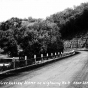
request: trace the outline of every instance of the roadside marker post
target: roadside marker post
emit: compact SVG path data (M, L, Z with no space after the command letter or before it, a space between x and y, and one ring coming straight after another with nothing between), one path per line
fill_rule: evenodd
M49 56L47 52L47 59L48 61L48 56Z
M15 69L15 58L13 56L13 69Z
M51 53L51 56L53 56L53 53Z
M51 56L53 56L53 53L51 53Z
M48 54L47 52L47 56L48 58Z
M58 51L58 56L60 54Z
M36 55L34 55L34 58L35 62L34 62L36 65Z
M58 51L58 56L59 58L60 54Z
M56 57L56 51L55 53L55 59Z
M41 54L41 58L43 62L43 54Z
M55 54L56 56L56 51Z
M25 56L25 65L27 65L27 56Z
M51 59L53 57L53 53L51 53Z

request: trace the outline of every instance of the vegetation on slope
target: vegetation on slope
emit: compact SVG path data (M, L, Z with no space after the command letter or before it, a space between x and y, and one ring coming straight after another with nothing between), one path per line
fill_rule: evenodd
M22 19L16 18L12 18L6 21L7 22L2 22L0 25L0 46L3 50L4 48L4 53L6 53L10 55L11 56L17 56L19 55L19 51L22 50L21 56L22 54L22 56L27 55L29 57L33 57L34 54L38 55L42 53L46 54L47 53L51 54L49 53L54 52L58 52L63 49L63 43L61 39L60 40L61 35L59 31L59 29L57 25L58 24L56 24L52 22L39 19L37 19L39 20L30 18L28 19Z
M82 3L81 5L76 7L73 9L69 8L63 11L52 15L45 20L48 20L57 24L60 30L60 32L62 36L61 38L64 40L70 40L68 43L70 43L70 41L71 43L70 45L75 45L73 43L74 43L74 41L75 41L76 48L78 43L78 47L80 47L79 43L80 44L81 41L82 42L81 45L82 43L81 47L84 47L85 45L86 42L87 44L88 33L87 35L88 29L88 3ZM80 42L76 42L76 41L80 41ZM71 41L73 41L73 42L72 44L72 42Z
M53 52L57 52L61 51L65 47L73 48L74 47L79 48L87 46L88 30L88 3L82 3L81 5L76 7L73 9L69 8L64 10L64 11L56 13L56 14L51 15L51 16L46 18L46 20L38 19L34 19L30 17L31 18L26 19L12 18L4 22L1 22L0 25L0 49L1 47L4 51L4 53L7 53L11 55L9 56L18 56L21 49L23 51L22 54L22 55L26 55L30 57L32 57L34 54L39 55L40 53L44 53L44 54Z

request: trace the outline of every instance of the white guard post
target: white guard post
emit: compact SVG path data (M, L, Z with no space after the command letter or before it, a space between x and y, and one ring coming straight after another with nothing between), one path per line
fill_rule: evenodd
M15 69L15 58L13 56L13 69Z
M55 54L56 56L56 51Z
M47 54L47 61L48 59L48 52Z
M53 53L51 53L51 56L53 56Z
M58 56L60 54L58 51Z
M43 54L41 54L41 58L43 62Z
M27 65L27 56L25 56L25 65Z
M48 54L47 52L47 56L48 58Z
M51 53L51 58L53 58L53 53Z
M36 64L36 55L34 55L34 58Z
M55 53L55 59L56 57L56 51Z

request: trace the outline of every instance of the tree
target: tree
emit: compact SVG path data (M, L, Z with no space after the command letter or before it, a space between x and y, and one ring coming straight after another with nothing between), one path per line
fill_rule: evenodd
M18 54L17 47L17 43L12 34L10 31L0 31L0 40L1 44L0 42L0 47L5 51L3 52L8 54L9 52L10 56L17 56Z

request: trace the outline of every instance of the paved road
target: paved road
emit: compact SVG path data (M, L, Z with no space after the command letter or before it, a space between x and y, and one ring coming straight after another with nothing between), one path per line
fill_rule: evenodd
M2 80L0 83L0 84L3 83L4 83L4 85L0 87L1 88L64 88L68 87L70 88L74 88L72 84L74 79L77 79L75 78L79 76L77 76L79 72L83 71L82 70L85 66L87 62L88 56L88 52L82 51L80 54L67 58L66 59L55 62L42 67L38 68L37 69L25 72L23 72L16 76L7 78ZM80 87L74 87L77 88L82 88Z

